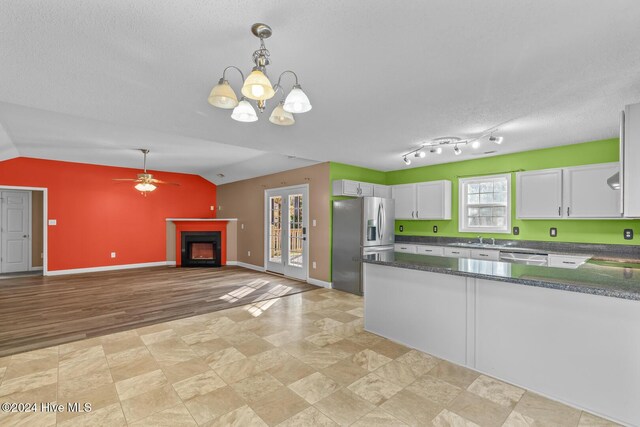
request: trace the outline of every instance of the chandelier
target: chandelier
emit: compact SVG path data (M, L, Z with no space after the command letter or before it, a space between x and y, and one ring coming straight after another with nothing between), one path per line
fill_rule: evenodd
M266 101L274 97L278 91L282 94L281 99L272 112L269 118L270 122L277 125L286 126L293 125L295 121L294 115L309 111L312 107L307 96L303 91L298 81L298 76L293 71L287 70L281 73L276 84L272 85L268 77L266 68L270 63L270 54L265 45L264 40L272 35L272 30L268 25L261 23L256 23L251 28L252 33L260 39L260 47L253 54L253 61L255 65L246 79L240 68L233 66L228 66L223 70L223 74L218 83L212 90L207 100L213 106L224 109L233 109L231 119L242 122L254 122L259 119L255 109L250 101L255 101L258 110L262 113L266 106ZM241 90L242 97L238 100L236 94L226 78L226 74L229 69L234 69L240 73L243 83ZM296 82L286 96L282 81L283 76L288 73L292 74Z

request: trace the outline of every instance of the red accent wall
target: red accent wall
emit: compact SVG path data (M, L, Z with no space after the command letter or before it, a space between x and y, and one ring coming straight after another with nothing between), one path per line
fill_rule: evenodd
M57 220L57 226L48 226L48 271L162 261L166 261L166 217L215 217L215 213L210 210L211 205L216 206L216 186L198 175L151 171L155 178L180 184L180 186L162 185L145 197L135 190L131 182L114 182L114 178L134 178L141 170L133 169L27 158L22 157L0 162L0 185L43 187L48 188L48 218ZM116 252L116 258L110 258L111 252Z
M226 232L228 221L203 222L199 221L195 222L181 221L174 221L176 233L176 266L181 266L181 246L182 232L197 231L217 231L221 232L221 265L226 265L226 251L227 245L226 238L227 240Z

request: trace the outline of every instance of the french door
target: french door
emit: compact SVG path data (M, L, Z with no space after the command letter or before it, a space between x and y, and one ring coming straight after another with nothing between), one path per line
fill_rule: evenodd
M306 280L308 269L308 242L307 238L308 218L308 185L265 190L265 266L267 271L279 273L289 277Z

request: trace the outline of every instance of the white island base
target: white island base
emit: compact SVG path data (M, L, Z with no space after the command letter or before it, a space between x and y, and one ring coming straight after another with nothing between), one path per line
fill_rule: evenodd
M510 283L364 263L365 329L408 346L511 383L556 400L628 425L640 425L640 301L630 300Z

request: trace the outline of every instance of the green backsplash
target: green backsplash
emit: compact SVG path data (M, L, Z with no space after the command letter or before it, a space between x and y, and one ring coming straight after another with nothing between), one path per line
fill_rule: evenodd
M485 237L492 237L504 239L592 243L625 244L639 244L634 240L623 240L623 228L640 229L640 220L515 220L515 171L565 167L618 161L619 155L618 138L510 154L438 165L393 171L386 173L386 184L390 185L426 181L446 179L452 181L452 220L444 221L396 220L396 234L427 236L465 237L474 238L478 233L463 233L458 231L458 178L471 176L512 172L512 226L520 227L520 235L493 233L481 234ZM555 238L549 236L549 227L556 227L559 235ZM432 230L434 225L438 225L438 233L434 234ZM404 231L399 231L399 225L403 225Z

